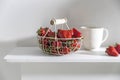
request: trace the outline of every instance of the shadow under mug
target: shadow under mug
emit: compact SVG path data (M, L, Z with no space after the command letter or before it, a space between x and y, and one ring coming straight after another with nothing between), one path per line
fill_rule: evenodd
M83 45L85 49L92 50L100 48L101 44L106 41L109 35L108 29L106 29L102 27L86 27L82 26L84 27L80 27L80 31L82 32L82 35L84 39L83 40ZM104 37L104 38L103 39L103 37Z

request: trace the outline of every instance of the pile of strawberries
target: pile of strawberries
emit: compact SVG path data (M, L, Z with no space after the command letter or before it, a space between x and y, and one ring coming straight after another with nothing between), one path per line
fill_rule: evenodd
M120 52L120 44L116 44L115 46L109 46L106 50L105 52L110 56L117 56L115 57L119 56Z
M80 47L80 42L81 32L80 32L76 29L74 28L69 30L59 29L58 30L56 33L51 30L52 29L46 28L42 28L42 27L37 31L38 35L39 37L40 35L39 41L39 45L40 43L41 47L43 50L44 51L51 54L60 55L64 55L70 53L72 51L77 51ZM55 40L55 35L57 38L57 40ZM64 39L61 39L62 38Z

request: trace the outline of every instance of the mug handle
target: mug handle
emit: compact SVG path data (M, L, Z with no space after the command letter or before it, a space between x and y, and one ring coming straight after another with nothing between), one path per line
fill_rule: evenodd
M104 29L105 33L106 34L104 40L103 38L102 43L106 41L109 35L109 33L108 29Z

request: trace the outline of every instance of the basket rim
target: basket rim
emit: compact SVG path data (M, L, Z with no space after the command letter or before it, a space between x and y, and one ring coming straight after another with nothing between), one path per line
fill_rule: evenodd
M51 39L55 40L53 39L60 40L71 40L75 39L82 40L84 38L82 36L78 38L61 38L49 37L45 37L38 35L37 36L38 39L45 38Z

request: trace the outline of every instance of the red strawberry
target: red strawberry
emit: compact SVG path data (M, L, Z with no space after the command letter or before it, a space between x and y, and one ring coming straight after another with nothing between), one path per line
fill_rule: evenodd
M45 29L44 27L45 31L48 31L50 29L46 27Z
M66 54L70 53L70 49L67 47L63 47L60 51L61 54Z
M73 37L78 38L76 37L81 37L81 32L74 28L73 29Z
M54 47L52 47L52 53L57 53L57 49Z
M73 32L73 30L65 30L59 29L58 32L58 37L61 38L72 38Z
M53 41L52 44L52 46L57 47L62 47L62 42L60 41Z
M50 31L49 33L48 31L47 37L55 37L55 32Z
M120 55L120 44L116 44L115 48Z
M50 32L52 31L48 28L43 28L41 27L37 32L39 36L45 36L46 32L48 32L46 31ZM48 31L48 30L49 30L50 31Z
M40 28L37 32L39 36L44 36L46 32L44 28Z
M110 56L118 56L119 54L114 47L115 46L109 46L106 50L105 52Z
M76 39L72 41L74 42L71 44L72 47L76 47L78 43Z

